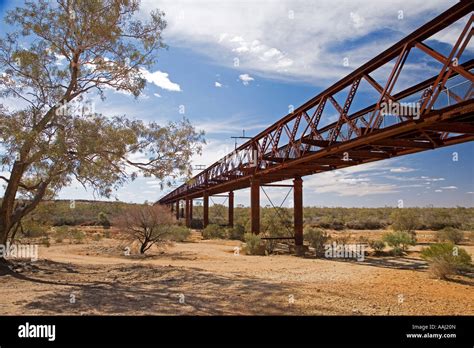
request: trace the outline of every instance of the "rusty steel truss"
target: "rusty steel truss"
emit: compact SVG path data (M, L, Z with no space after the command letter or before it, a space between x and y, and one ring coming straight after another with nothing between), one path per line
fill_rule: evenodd
M172 204L177 202L250 187L256 190L260 185L290 179L299 180L303 176L466 142L474 140L474 90L473 59L463 62L463 55L473 35L473 1L461 1L345 77L263 131L214 164L159 200L160 204ZM425 59L430 59L440 67L436 75L396 92L395 86L400 76L407 67L405 63L410 54L423 55ZM462 18L466 23L448 54L443 54L425 43L435 35L459 22ZM353 102L361 92L362 81L376 93L376 98L371 104L354 110ZM325 111L331 107L338 112L338 121L322 126ZM258 193L252 193L251 203L258 204ZM255 207L252 217L257 225L258 213ZM382 83L380 76L387 71L388 78ZM398 112L390 112L391 108L398 107ZM253 230L258 233L257 226Z

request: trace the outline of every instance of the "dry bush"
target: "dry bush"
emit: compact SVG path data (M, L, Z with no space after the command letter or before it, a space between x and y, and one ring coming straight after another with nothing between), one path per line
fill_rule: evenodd
M165 242L173 239L173 230L177 222L168 208L164 206L158 205L151 206L146 204L142 205L133 206L122 212L120 216L114 219L114 224L122 230L128 238L134 241L138 241L140 244L139 253L143 254L155 244Z
M437 237L439 241L446 241L451 242L455 244L458 244L463 241L464 237L464 233L461 231L457 229L450 227L445 227L444 229L437 231Z
M385 242L381 240L370 240L369 242L369 246L373 249L375 254L381 254L382 252L385 247Z
M316 256L319 257L324 256L325 249L324 246L330 239L330 237L328 233L322 229L310 227L305 227L304 232L304 239L308 241L315 250Z
M459 248L452 243L438 243L430 246L430 247L422 249L421 253L421 257L428 261L430 270L436 278L446 279L453 274L472 270L472 264L471 266L472 259L465 249Z
M429 270L432 275L436 278L441 279L446 279L451 275L455 274L456 272L455 267L448 261L442 258L434 258L436 259L432 259L429 265Z

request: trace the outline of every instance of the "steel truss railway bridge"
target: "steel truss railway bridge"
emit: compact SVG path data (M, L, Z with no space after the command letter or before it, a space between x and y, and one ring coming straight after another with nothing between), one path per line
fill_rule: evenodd
M293 179L294 240L297 247L303 244L303 177L309 175L472 141L474 137L474 83L472 49L469 44L473 34L473 1L461 1L331 86L243 144L235 150L159 200L159 204L167 205L176 212L176 218L184 217L188 227L191 223L194 199L203 199L203 226L209 225L209 196L225 194L228 198L228 223L233 226L234 190L250 188L251 232L260 233L260 187L265 186L280 186L276 182ZM411 84L399 91L394 88L402 73L409 69L405 63L412 54L417 62L436 61L436 75L415 84ZM462 28L454 43L443 53L429 46L427 42L436 35L458 27L462 22ZM363 105L354 110L354 100L365 92L362 83L377 96L370 104L363 97ZM335 110L339 116L337 122L323 125L324 116ZM180 209L180 201L184 201L184 208Z

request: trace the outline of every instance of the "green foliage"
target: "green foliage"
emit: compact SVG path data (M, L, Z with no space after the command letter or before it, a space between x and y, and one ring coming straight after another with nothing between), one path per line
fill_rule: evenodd
M251 255L264 255L265 253L265 249L261 239L259 236L252 233L245 233L244 237L245 245L245 250L246 254Z
M120 116L110 117L94 112L92 100L106 97L104 90L110 89L127 93L138 97L147 85L143 70L152 67L156 59L158 50L164 47L162 32L166 26L163 12L154 9L146 16L137 16L140 12L140 1L74 1L58 0L58 2L27 0L19 6L7 12L0 40L0 98L17 98L23 102L10 109L0 104L0 146L1 170L14 174L19 180L7 180L0 215L0 244L5 241L15 225L37 207L38 202L51 198L74 179L92 188L98 196L110 197L113 191L136 177L139 172L146 177L164 178L188 174L191 155L200 151L204 133L197 132L188 120L182 119L163 125ZM13 206L17 197L28 197L24 207L13 212L6 207ZM145 162L132 160L138 154L147 158ZM131 175L126 168L134 167L135 172ZM68 224L67 219L59 224Z
M340 230L344 229L344 224L343 219L337 217L329 216L323 216L318 220L317 225L318 226L325 229L329 229Z
M210 224L202 231L202 235L204 239L224 239L227 237L226 230L225 228L215 224Z
M392 252L396 255L400 255L407 251L408 247L411 245L415 245L416 241L410 233L401 231L394 232L388 233L383 236L383 241L393 248Z
M293 235L293 221L286 208L282 208L278 207L274 208L263 208L262 211L261 224L262 236L275 238L282 237L287 237ZM277 245L281 240L275 239L266 239L263 244L265 247L266 254L273 254Z
M439 241L446 241L451 242L455 244L458 244L463 241L464 237L464 233L461 231L457 229L450 227L446 227L436 233Z
M235 240L239 240L244 241L245 227L239 224L235 224L233 228L228 228L227 231L227 235L229 239Z
M325 231L321 229L308 226L304 227L304 239L309 242L309 243L315 250L316 256L320 257L323 256L325 251L324 246L329 240L330 238L329 234Z
M98 213L98 220L99 224L103 226L105 228L110 228L111 224L106 213L102 211Z
M22 223L23 233L25 237L29 237L33 238L42 237L46 236L48 229L48 227L36 221L32 220L27 220Z
M388 207L380 208L334 208L304 207L304 224L330 230L339 230L348 229L365 230L384 229L390 226L392 213L397 210L410 211L419 223L416 229L425 230L439 229L438 223L431 223L434 216L438 215L442 216L445 222L465 231L474 230L474 208L392 208ZM272 233L276 235L286 236L290 235L287 226L291 232L293 228L292 221L293 212L291 208L261 208L261 231L268 236ZM220 205L211 205L209 209L209 216L212 223L223 225L227 224L227 207ZM250 212L248 207L234 207L234 224L244 226L246 232L250 232ZM195 206L193 213L196 220L202 221L202 206Z
M49 248L50 246L50 241L48 236L45 236L40 239L40 244L45 246Z
M385 242L381 240L370 240L369 243L370 248L372 248L376 254L378 254L382 252L385 247Z
M31 218L45 225L54 226L93 226L104 225L103 214L110 221L109 217L119 216L129 207L135 206L135 204L129 204L120 202L94 201L76 200L78 201L61 200L47 201L41 202L38 206L30 215Z
M293 227L293 221L290 214L288 213L287 209L278 207L276 208L265 208L261 209L261 218L260 220L261 230L266 236L277 237L287 236L292 233Z
M429 262L430 266L430 269L435 276L445 279L449 276L457 272L468 271L472 268L472 259L465 249L459 248L452 243L436 243L427 248L423 248L421 252L421 257Z
M416 230L420 226L419 220L419 216L416 211L410 209L400 208L395 210L391 213L390 218L392 222L391 228L395 231L404 231L410 233Z
M458 228L462 228L468 230L472 230L474 226L474 221L472 216L473 212L470 208L428 208L422 210L422 219L423 223L427 229L435 230L439 230L443 229L447 227Z
M190 229L183 226L176 225L172 225L169 232L170 236L170 239L177 242L182 242L189 238L191 231Z
M73 228L69 230L68 234L70 242L74 243L75 244L82 244L85 238L85 233L75 228Z
M54 233L53 235L55 239L55 241L59 243L64 241L66 239L71 243L79 244L83 242L85 238L85 233L75 228L71 228L66 226L62 226L58 227L54 227Z

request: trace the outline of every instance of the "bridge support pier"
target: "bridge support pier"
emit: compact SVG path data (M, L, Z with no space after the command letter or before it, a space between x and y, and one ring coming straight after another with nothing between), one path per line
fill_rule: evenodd
M232 228L233 226L234 228L234 192L232 191L230 191L228 197L228 226Z
M186 223L186 227L191 227L191 222L193 219L193 200L189 198L186 198L185 204L186 206L185 213Z
M176 204L175 208L176 218L178 221L180 217L180 207L179 200L174 204Z
M205 228L208 226L209 222L209 194L208 192L204 192L203 199L203 228Z
M260 183L259 179L252 178L250 182L250 191L251 219L251 232L255 234L260 234Z
M189 215L190 225L191 227L191 223L193 219L193 199L188 200L190 201L189 206Z
M293 197L294 203L294 232L296 249L297 255L303 251L303 192L302 179L298 175L293 181L294 189L293 187L294 199Z

